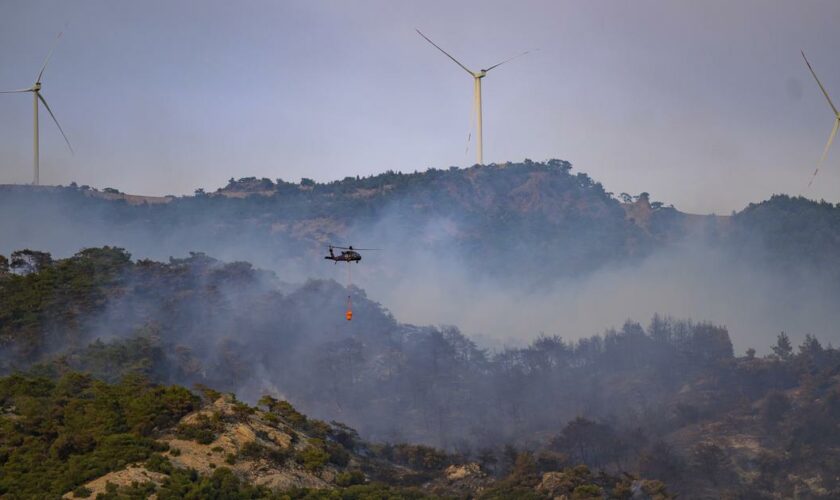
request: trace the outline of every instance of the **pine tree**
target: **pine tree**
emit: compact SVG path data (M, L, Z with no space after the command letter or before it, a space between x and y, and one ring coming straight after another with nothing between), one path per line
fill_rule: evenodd
M791 359L793 354L793 348L789 338L785 332L781 332L777 338L777 342L775 346L772 347L773 353L781 359L786 361Z

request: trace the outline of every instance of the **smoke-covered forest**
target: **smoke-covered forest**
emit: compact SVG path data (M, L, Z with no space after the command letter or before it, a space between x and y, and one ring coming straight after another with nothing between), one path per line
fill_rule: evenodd
M763 354L769 332L785 330L799 342L807 332L837 342L838 309L840 209L829 203L777 196L731 215L691 215L656 200L649 194L607 193L599 183L561 159L410 173L393 172L326 183L255 179L235 180L214 192L197 191L194 197L149 198L82 186L37 189L19 186L0 187L0 212L14 216L0 218L0 252L7 254L25 248L49 252L57 258L71 256L83 248L109 245L127 249L135 258L164 261L198 251L227 262L244 261L277 274L283 281L300 284L311 278L332 279L347 285L346 267L329 265L322 259L328 244L382 249L364 255L363 263L353 268L353 282L405 323L455 325L484 346L526 345L541 332L577 339L623 323L628 318L639 320L662 312L726 325L735 332L732 340L738 352L754 345Z
M617 329L570 342L558 336L540 336L526 347L489 351L478 347L456 329L401 324L357 288L350 289L359 318L347 323L339 314L348 291L335 282L313 280L301 285L284 284L272 273L256 270L246 263L222 263L199 253L165 263L147 260L134 261L121 248L89 248L68 259L54 260L47 254L30 251L12 253L0 284L0 331L6 372L17 368L52 377L81 370L112 383L132 374L163 382L233 391L252 403L265 394L289 400L314 417L339 420L357 428L364 438L381 442L412 442L432 445L478 461L489 471L501 466L510 449L530 450L546 459L618 473L625 471L664 481L675 491L835 491L834 433L840 396L834 381L840 367L840 353L811 336L795 347L786 334L768 334L767 355L735 355L726 327L656 315L645 326L629 321Z
M625 474L660 482L672 493L690 497L731 495L757 498L777 496L832 497L838 493L837 434L840 356L831 344L837 342L840 209L832 204L779 195L728 216L686 214L642 195L612 194L565 162L555 160L347 179L327 184L240 179L213 193L178 198L154 199L77 186L50 188L3 187L0 204L3 211L0 266L0 372L55 381L81 372L110 385L135 377L154 383L231 392L252 405L265 396L288 401L313 418L346 423L368 442L433 446L449 457L440 464L473 463L499 487L527 487L530 495L549 473L584 464L599 480L578 471L579 487L624 490L612 478ZM322 257L329 242L378 247L358 264L333 264ZM9 463L16 445L7 442L0 458ZM226 435L217 425L192 436ZM299 450L318 455L327 443ZM344 319L349 297L354 313L352 321ZM46 454L58 435L47 434Z

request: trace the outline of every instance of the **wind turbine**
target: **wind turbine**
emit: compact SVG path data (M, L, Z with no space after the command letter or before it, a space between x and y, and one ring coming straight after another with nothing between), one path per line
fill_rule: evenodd
M515 56L509 58L487 68L476 72L469 69L444 50L425 35L418 29L416 29L419 35L439 50L474 78L474 104L477 128L476 132L477 138L477 147L476 151L478 164L483 164L483 147L482 124L481 80L486 76L489 71L501 65L514 59L529 53L531 51L526 51Z
M825 148L810 181L808 185L810 187L819 170L822 163L826 157L833 141L840 127L840 113L831 100L826 90L815 73L803 51L801 51L803 57L811 73L815 79L826 98L835 116L834 125Z
M57 126L63 137L71 153L73 153L73 149L67 137L45 99L41 93L41 81L46 67L63 33L59 33L54 44L37 76L34 84L30 88L5 91L0 91L0 93L23 93L30 92L33 94L34 110L34 140L33 144L34 162L34 174L33 185L39 185L39 100L44 106Z

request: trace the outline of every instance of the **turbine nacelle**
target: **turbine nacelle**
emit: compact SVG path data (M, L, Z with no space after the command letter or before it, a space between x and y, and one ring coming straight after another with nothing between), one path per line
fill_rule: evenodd
M42 86L41 82L36 82L30 90L36 92L40 91Z

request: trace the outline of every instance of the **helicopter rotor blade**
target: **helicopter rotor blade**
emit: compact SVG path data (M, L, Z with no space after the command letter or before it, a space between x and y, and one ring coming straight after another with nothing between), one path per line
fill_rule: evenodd
M336 249L347 250L354 250L354 251L359 250L366 251L381 250L383 249L371 248L364 248L346 247L340 246L330 245L330 248Z

